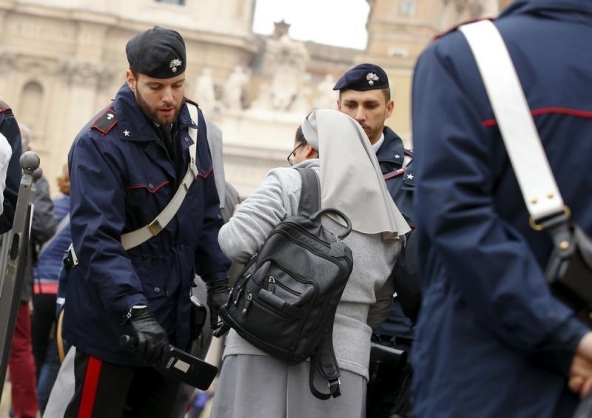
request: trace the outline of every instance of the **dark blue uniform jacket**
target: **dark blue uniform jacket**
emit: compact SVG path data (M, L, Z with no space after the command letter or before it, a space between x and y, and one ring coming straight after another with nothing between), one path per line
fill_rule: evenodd
M384 141L376 154L379 163L383 174L389 177L386 181L387 187L398 208L405 217L407 221L413 223L413 193L415 186L412 160L403 170L403 163L405 156L413 157L413 151L405 149L402 139L393 131L388 126L383 128Z
M150 223L172 199L189 164L188 148L193 142L186 130L193 123L184 105L173 129L173 139L177 148L176 169L153 125L140 110L130 89L125 84L119 91L112 104L84 127L74 142L69 155L69 165L71 180L71 232L79 265L71 270L68 285L64 321L64 338L83 352L116 364L138 365L137 355L120 349L118 342L121 335L130 331L123 318L132 305L147 304L170 337L170 342L182 349L188 349L190 337L190 285L196 272L206 281L225 278L230 263L219 248L217 237L221 222L218 199L206 135L206 124L200 110L196 163L199 173L176 216L160 234L135 248L125 251L120 242L120 236Z
M408 223L413 224L413 193L415 186L415 181L413 173L413 164L411 160L403 169L404 156L413 157L412 150L405 150L403 141L393 130L385 126L383 130L384 141L376 154L383 174L389 177L386 181L388 190L396 205L406 219ZM387 319L379 326L374 329L374 333L389 337L400 337L409 339L413 338L412 323L408 317L404 314L399 297L395 298Z
M532 231L528 224L528 214L474 59L462 34L454 30L429 46L418 61L413 84L413 133L417 182L416 217L423 291L423 299L413 352L415 405L417 417L496 417L570 417L579 400L567 388L567 376L576 346L588 328L574 318L570 309L552 297L542 275L552 247L545 233ZM495 22L509 49L552 169L565 202L572 210L572 219L592 235L592 176L588 170L592 153L592 95L590 89L592 78L592 0L520 0L512 4Z

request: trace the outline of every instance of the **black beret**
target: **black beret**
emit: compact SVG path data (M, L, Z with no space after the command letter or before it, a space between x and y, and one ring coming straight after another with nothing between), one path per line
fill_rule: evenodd
M364 63L354 67L346 72L337 82L333 88L333 90L341 90L348 89L360 91L379 89L384 89L389 87L389 83L387 75L383 69L375 64Z
M182 74L186 68L186 53L184 40L178 32L170 29L166 29L155 25L154 27L139 34L129 40L126 46L126 53L130 68L142 74L155 78L170 78Z

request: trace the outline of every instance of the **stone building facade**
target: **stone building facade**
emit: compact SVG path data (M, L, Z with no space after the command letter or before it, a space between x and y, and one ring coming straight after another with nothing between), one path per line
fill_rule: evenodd
M370 8L367 24L368 42L365 51L292 40L289 36L289 23L277 22L275 33L269 36L256 35L251 31L256 0L79 0L0 0L0 98L12 105L18 120L29 125L33 131L32 147L40 155L43 168L52 185L66 159L70 144L81 127L109 101L123 82L126 68L125 44L134 34L155 24L180 30L187 44L187 95L199 103L201 95L206 113L224 132L225 167L227 179L245 196L260 182L270 168L286 164L285 157L291 149L295 129L306 114L316 106L334 106L336 96L329 87L346 70L357 63L373 62L385 67L393 86L396 109L388 124L408 140L410 133L410 89L413 66L417 56L435 34L465 18L497 13L499 3L485 0L367 0Z

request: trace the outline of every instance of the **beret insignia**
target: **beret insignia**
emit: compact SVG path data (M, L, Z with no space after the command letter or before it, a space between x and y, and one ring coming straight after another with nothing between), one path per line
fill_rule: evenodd
M172 60L171 59L169 66L170 67L172 72L176 72L178 67L182 65L182 61L180 59L176 58Z

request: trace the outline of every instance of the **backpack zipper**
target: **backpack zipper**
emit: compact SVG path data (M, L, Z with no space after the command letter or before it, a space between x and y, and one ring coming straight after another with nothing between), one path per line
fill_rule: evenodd
M268 275L268 277L269 285L267 290L275 294L274 290L276 286L281 288L289 293L290 293L296 296L301 296L302 294L303 293L297 291L290 288L279 280L272 276L273 275ZM302 281L298 280L299 282L303 283ZM313 285L310 283L306 283L304 284L309 284Z
M253 296L251 292L248 292L245 304L243 309L242 312L243 315L247 315L246 314L252 302L253 298Z

